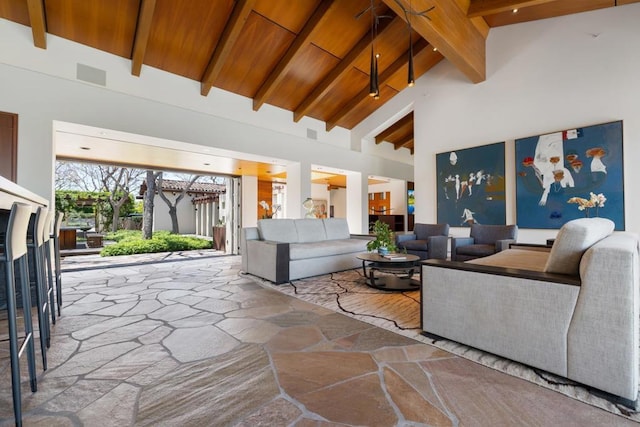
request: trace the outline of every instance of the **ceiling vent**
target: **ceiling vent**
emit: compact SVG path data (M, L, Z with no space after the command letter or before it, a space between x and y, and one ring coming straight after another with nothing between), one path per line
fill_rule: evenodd
M318 138L317 131L309 128L307 128L307 138L310 139L317 140Z
M77 66L77 79L83 81L103 86L106 86L106 71L78 63Z

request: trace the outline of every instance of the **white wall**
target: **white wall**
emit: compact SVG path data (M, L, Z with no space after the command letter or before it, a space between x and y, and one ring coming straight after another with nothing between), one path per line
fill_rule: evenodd
M330 191L330 206L334 206L334 217L339 218L347 218L347 211L346 207L347 203L347 192L345 188L339 188Z
M181 234L196 234L195 219L195 210L189 196L185 196L176 207L179 230ZM164 230L171 231L172 227L171 219L169 213L169 207L157 194L154 198L154 221L153 223L154 231ZM171 193L165 193L168 199L174 204L179 194L172 195Z
M640 58L640 3L579 14L491 29L487 41L487 80L479 84L472 84L448 62L444 61L418 80L413 90L403 91L353 131L353 138L361 138L388 116L409 105L414 104L415 126L415 174L416 222L436 222L435 154L453 149L461 149L506 140L507 208L507 223L516 223L515 202L514 139L556 131L623 119L625 207L626 230L640 232L640 217L632 214L640 210L640 203L635 186L640 180L640 170L636 164L640 156ZM519 241L543 244L546 238L555 236L556 230L520 230ZM468 234L468 229L451 229L454 234Z

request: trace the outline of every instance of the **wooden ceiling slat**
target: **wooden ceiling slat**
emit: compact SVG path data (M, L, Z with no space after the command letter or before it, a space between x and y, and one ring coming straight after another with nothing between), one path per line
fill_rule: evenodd
M252 10L256 0L238 0L234 8L231 16L208 64L201 82L201 96L207 96L213 84L219 75L227 59L241 34L245 24Z
M403 148L410 148L412 149L414 145L414 135L413 131L410 135L405 138L401 140L398 140L394 142L394 147L395 145L396 149Z
M334 4L334 0L323 0L306 23L303 29L289 48L284 56L277 65L260 88L253 101L253 109L256 111L263 105L284 77L296 56L300 53L301 49L308 43L310 38L314 31L325 16L330 7Z
M302 103L298 106L294 112L294 121L297 122L318 104L319 100L323 98L353 66L353 65L360 55L367 51L371 45L371 36L367 34L360 39L360 40L342 60L324 79L320 84L316 86L312 93L308 95ZM386 20L381 22L378 28L378 37L383 36L386 29L390 27L391 20Z
M535 6L557 0L471 0L467 14L468 18L490 15L503 12L511 12L515 9L521 9L526 7Z
M242 35L232 50L227 60L224 64L221 72L213 86L250 98L253 98L271 71L276 67L278 62L284 55L296 38L294 34L253 11L250 15L243 30Z
M136 76L140 76L142 65L144 61L144 56L146 51L152 24L153 16L156 4L156 0L141 0L140 12L138 16L138 21L135 34L132 61L132 74Z
M343 117L348 115L352 111L358 108L361 108L361 104L367 101L374 101L369 94L369 88L365 87L360 92L338 111L338 113L326 121L326 128L328 132L333 129ZM379 86L386 85L386 82L398 71L406 64L407 52L398 58L395 62L381 73L379 77ZM414 55L418 54L428 46L428 44L424 39L420 39L413 47ZM383 103L379 103L378 107Z
M339 63L339 59L313 44L307 44L300 53L294 60L290 69L276 88L266 102L271 105L277 106L287 110L292 111L305 100L314 87L322 78L330 73Z
M46 22L44 5L43 0L27 0L30 23L32 30L34 45L39 48L46 49Z
M427 10L432 6L436 6L429 14L430 19L423 16L411 16L412 28L433 45L453 64L474 83L478 83L484 81L486 77L486 52L485 39L455 2L448 0L412 0L382 0L399 16L405 20L403 8L407 10L411 7L413 11L420 11Z

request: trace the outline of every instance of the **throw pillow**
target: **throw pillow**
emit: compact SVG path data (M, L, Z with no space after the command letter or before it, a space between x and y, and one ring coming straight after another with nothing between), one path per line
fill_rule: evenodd
M570 221L563 225L558 233L551 250L544 271L544 272L574 275L578 275L580 262L583 253L590 247L613 232L615 225L611 220L604 218L583 218Z

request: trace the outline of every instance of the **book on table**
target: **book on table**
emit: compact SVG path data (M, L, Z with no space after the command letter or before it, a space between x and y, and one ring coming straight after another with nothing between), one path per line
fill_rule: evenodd
M399 253L393 253L389 254L383 255L384 258L391 260L406 260L407 258L405 254Z

